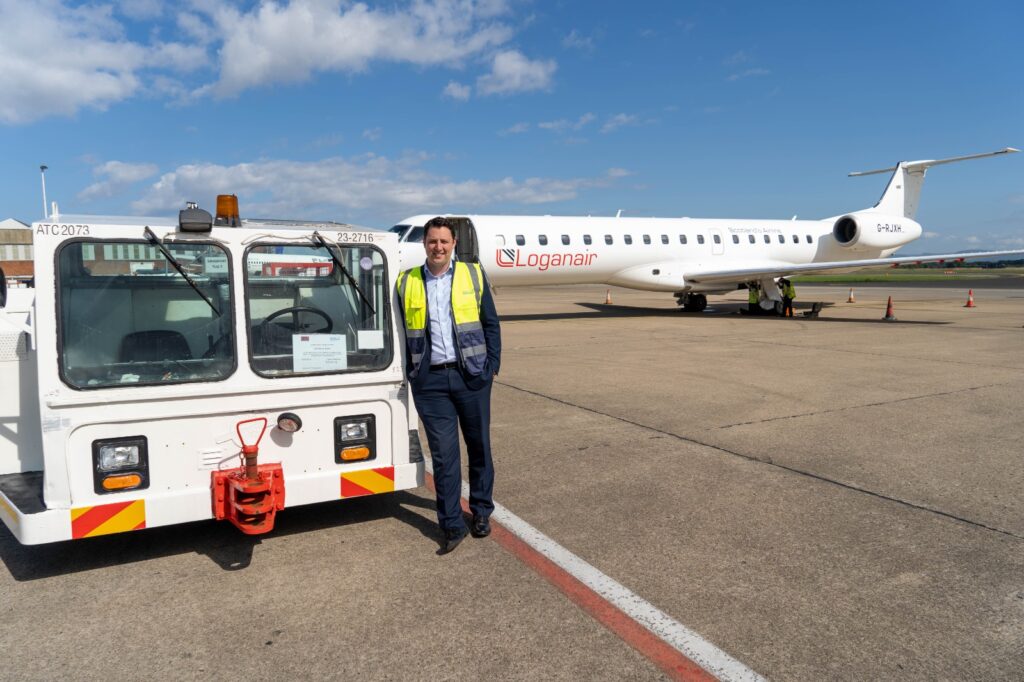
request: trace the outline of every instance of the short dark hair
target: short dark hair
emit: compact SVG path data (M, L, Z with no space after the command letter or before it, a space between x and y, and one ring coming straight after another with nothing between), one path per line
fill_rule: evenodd
M454 227L447 217L438 216L428 220L424 226L424 239L431 228L439 228L441 227L448 228L451 233L453 241L457 238L456 236Z

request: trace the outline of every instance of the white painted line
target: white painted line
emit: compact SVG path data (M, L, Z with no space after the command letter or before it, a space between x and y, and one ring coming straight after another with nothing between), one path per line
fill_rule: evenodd
M709 673L726 682L752 682L767 680L652 604L571 552L495 501L495 509L491 517L513 534L670 646L702 667ZM462 497L469 499L469 487L467 481L462 482ZM432 464L428 458L425 463L428 470L433 475Z

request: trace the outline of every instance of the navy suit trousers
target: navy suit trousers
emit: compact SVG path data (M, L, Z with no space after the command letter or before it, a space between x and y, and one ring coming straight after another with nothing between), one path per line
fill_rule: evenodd
M493 487L494 473L491 454L490 433L490 398L492 382L489 378L479 389L469 389L458 367L432 371L424 367L420 370L428 374L412 385L414 401L424 426L433 463L437 510L439 525L443 530L465 528L460 503L462 482L459 427L467 446L470 492L469 506L473 514L488 517L493 510Z

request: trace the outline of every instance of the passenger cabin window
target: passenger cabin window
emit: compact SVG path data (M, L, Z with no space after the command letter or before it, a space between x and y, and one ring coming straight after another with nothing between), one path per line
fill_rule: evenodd
M223 380L232 375L236 366L232 283L229 253L219 245L199 243L167 243L167 250L194 283L195 290L161 252L147 242L70 242L61 247L57 256L59 367L62 380L73 388L86 390L146 385L160 385Z
M806 234L806 242L809 244L813 243L812 236L808 234L807 236Z
M570 239L569 235L563 235L562 234L561 239L563 245L569 245L570 243Z
M590 245L592 244L592 240L590 235L589 234L585 234L584 236L583 234L583 241L585 245Z
M799 239L798 235L794 235L796 234L792 235L792 241L794 244L798 244L799 243Z
M629 245L632 244L632 239L631 235L624 235L623 239L624 239L625 244Z
M721 238L719 234L713 234L713 239L716 244L721 244Z
M246 254L246 309L252 369L258 374L265 377L374 371L386 368L392 358L392 339L388 316L390 298L381 252L368 246L336 246L330 251L320 247L273 244L252 246Z
M546 235L539 235L538 239L540 245L547 245L548 243L548 239Z
M524 235L516 235L516 244L519 246L524 246L525 244L525 239Z
M605 235L604 238L606 244L608 245L612 245L613 243L613 239L612 235Z
M669 244L669 239L668 235L661 235L661 242L666 245Z
M679 234L679 240L680 244L687 244L687 236L683 234Z
M754 235L749 233L748 238L749 243L754 244L756 240Z
M732 234L732 240L734 244L739 244L740 240L739 241L739 236L734 234L733 236Z
M764 234L763 237L764 243L766 244L770 244L770 237L768 234Z
M650 236L645 234L644 236L643 234L643 243L648 245L651 244L651 240Z
M697 237L698 244L704 244L705 240L704 236L699 234Z
M784 235L780 234L778 234L777 236L779 244L784 244L785 242L785 240Z

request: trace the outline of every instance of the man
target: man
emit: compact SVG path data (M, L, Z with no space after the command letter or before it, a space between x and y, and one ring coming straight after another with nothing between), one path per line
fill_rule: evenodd
M761 311L759 303L760 295L760 290L758 284L754 283L748 283L748 314L753 315L758 315Z
M467 445L470 485L471 532L476 537L486 537L490 532L489 516L493 510L493 473L489 427L492 378L499 372L501 343L499 322L487 282L479 265L452 260L457 243L454 228L445 217L435 217L426 223L423 241L426 253L426 265L401 272L397 286L406 332L406 369L415 404L426 432L433 463L438 521L444 536L440 553L450 553L468 533L461 511L461 459L458 434L459 426Z
M793 317L793 301L796 295L794 286L787 278L780 278L779 283L783 300L782 317Z

